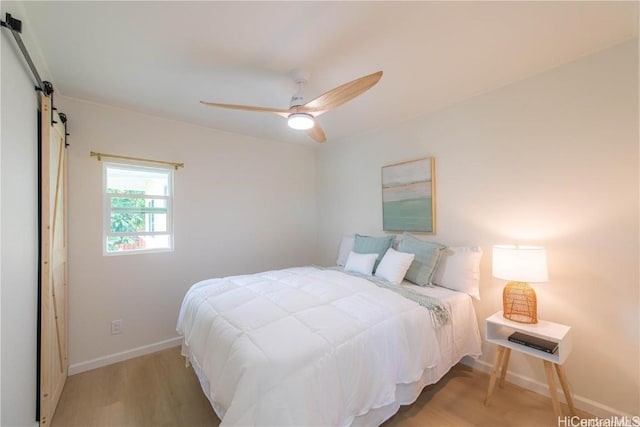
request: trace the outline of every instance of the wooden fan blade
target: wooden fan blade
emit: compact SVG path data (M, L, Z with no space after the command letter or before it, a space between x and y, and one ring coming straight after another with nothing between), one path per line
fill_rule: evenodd
M276 114L284 117L288 117L293 111L288 110L272 108L252 106L231 104L216 103L203 101L199 101L204 105L222 108L245 111L264 112Z
M382 78L383 70L378 72L359 78L330 90L300 107L297 107L297 111L311 113L316 117L343 104L365 92L376 84Z
M326 136L323 130L317 121L315 121L314 126L306 131L309 136L317 142L322 143L326 142Z

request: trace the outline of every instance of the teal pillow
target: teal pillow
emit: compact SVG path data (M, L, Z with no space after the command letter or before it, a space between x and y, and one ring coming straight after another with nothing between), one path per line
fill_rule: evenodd
M447 247L439 243L421 240L408 233L404 233L403 237L398 246L398 251L415 254L415 257L405 276L406 279L420 286L430 286L433 275L440 260L441 253Z
M353 251L362 254L378 253L378 256L375 262L373 271L375 271L380 261L392 244L395 238L393 235L380 237L363 236L356 233L355 237Z

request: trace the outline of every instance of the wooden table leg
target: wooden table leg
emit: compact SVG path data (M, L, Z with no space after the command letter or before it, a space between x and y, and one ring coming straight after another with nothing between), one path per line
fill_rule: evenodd
M555 381L553 363L546 360L543 360L549 389L552 401L553 409L555 414L558 418L562 416L560 405L558 399L557 391L557 387Z
M495 386L497 374L502 364L505 347L498 346L495 362L492 370L488 389L484 404L488 406L490 398L492 396Z
M575 417L576 413L571 393L568 384L565 371L564 366L559 364L555 364L556 371L566 399L569 409L571 415Z
M505 348L502 364L501 370L501 374L499 383L499 387L504 387L504 384L506 375L508 368L511 351L511 348Z

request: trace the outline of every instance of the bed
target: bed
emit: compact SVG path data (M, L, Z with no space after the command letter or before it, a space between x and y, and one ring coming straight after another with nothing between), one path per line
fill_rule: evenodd
M223 425L328 425L337 426L360 425L379 425L394 414L401 405L413 403L425 386L436 382L465 356L480 357L481 341L471 297L466 293L435 286L417 286L405 280L398 286L402 292L342 270L309 266L201 281L192 286L185 297L179 315L177 330L183 338L182 353L192 365L204 392ZM446 308L447 318L440 322L434 314L433 305Z

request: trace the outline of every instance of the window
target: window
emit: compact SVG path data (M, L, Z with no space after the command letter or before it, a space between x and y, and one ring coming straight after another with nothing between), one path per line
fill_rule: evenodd
M116 163L104 163L104 230L103 249L105 255L161 251L171 251L173 246L172 223L173 169L147 167Z

